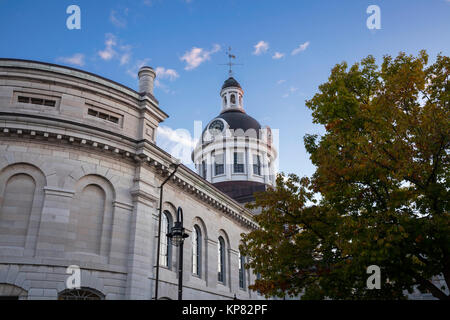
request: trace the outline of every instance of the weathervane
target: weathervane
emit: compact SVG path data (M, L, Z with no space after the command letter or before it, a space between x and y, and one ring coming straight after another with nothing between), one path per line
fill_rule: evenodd
M231 53L231 45L227 50L226 52L228 56L229 60L229 62L225 64L221 64L221 65L225 65L229 66L229 76L231 77L233 75L232 66L237 65L243 65L241 64L234 63L233 64L232 59L236 59L236 56Z

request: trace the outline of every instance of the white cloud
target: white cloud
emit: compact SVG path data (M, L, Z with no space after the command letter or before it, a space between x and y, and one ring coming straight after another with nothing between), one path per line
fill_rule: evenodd
M131 59L132 53L132 47L129 45L124 45L120 46L121 55L120 58L120 65L128 64Z
M166 69L163 67L157 67L155 71L157 77L155 80L155 87L156 87L162 90L166 93L169 93L174 94L175 92L171 90L168 86L161 82L160 79L168 79L169 81L173 81L179 77L179 75L176 70L172 69Z
M267 52L268 48L269 48L269 44L267 42L263 41L259 41L254 47L255 49L253 53L255 55L259 55L263 53Z
M118 39L114 34L108 33L106 36L105 45L105 49L97 52L101 59L108 61L117 58L120 62L121 66L129 63L131 59L132 53L132 45L118 45Z
M283 79L279 80L277 82L278 86L279 85L287 81Z
M291 54L294 55L295 55L307 49L310 43L309 41L308 41L304 43L299 45L298 47L293 50Z
M157 67L155 71L157 76L158 77L162 79L169 79L171 82L179 77L179 75L176 70L172 69L166 69L163 67Z
M130 61L131 55L131 53L125 53L121 56L120 61L120 65L122 65L126 64Z
M174 157L180 159L182 163L187 164L192 163L191 157L191 153L196 144L190 133L187 129L177 129L175 130L169 127L163 125L159 125L157 132L157 142L158 146L168 152Z
M78 53L68 57L61 57L57 58L57 61L60 62L73 65L79 66L81 67L85 65L84 58L85 58L84 54Z
M276 52L275 53L272 57L272 58L277 60L280 59L286 55L284 53Z
M104 60L108 61L112 59L116 54L116 52L114 48L117 44L117 42L116 37L112 34L108 33L107 35L106 33L105 49L98 52L99 56Z
M146 59L138 60L137 60L133 66L133 67L127 69L126 72L127 74L136 79L137 79L137 75L140 68L148 64L148 62L152 59L147 58Z
M187 65L185 66L185 70L192 70L196 68L201 64L207 60L210 60L210 55L219 51L221 47L217 44L215 44L212 49L208 51L202 48L193 47L191 50L186 52L180 59L181 61L185 61Z
M287 98L288 97L299 90L297 87L295 87L291 86L286 93L282 95L283 98Z
M127 24L127 22L125 18L121 17L120 18L115 10L111 10L110 16L109 18L111 23L117 27L121 28L125 28ZM128 13L128 9L124 9L126 10L124 12L126 16Z

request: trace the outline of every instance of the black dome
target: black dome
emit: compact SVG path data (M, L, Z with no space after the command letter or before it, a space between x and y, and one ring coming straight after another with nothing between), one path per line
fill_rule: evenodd
M224 112L213 119L223 119L228 125L230 130L235 130L236 133L241 132L237 129L241 129L243 131L239 135L243 134L246 136L252 136L256 138L261 138L261 131L260 133L261 126L257 120L243 112L238 110L231 110ZM206 130L208 130L208 126L206 126L203 131L202 136L202 141L203 141ZM254 129L254 131L246 131L250 129Z
M255 129L259 136L259 131L261 128L261 126L257 120L243 112L238 110L229 110L219 115L217 118L220 118L224 120L228 123L230 129L235 129L233 130L241 129L245 132L249 129Z
M241 88L240 84L232 77L229 77L224 83L222 87L222 89L224 89L230 87L237 87Z

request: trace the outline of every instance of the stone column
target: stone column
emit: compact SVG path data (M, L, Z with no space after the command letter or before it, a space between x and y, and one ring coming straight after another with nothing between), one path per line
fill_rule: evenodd
M148 188L148 183L144 183L142 177L145 173L140 165L136 170L135 184L131 191L133 199L133 210L130 225L131 230L128 250L128 272L126 294L126 299L151 299L154 295L154 287L153 282L148 279L153 276L156 259L154 252L156 253L156 243L158 215L158 209L156 205L158 198L146 191Z
M268 153L264 152L262 153L263 167L264 182L265 184L269 184L269 172L268 163L267 154Z
M212 157L211 152L208 152L207 156L206 157L207 175L206 180L210 182L212 182L213 170L214 165L213 165L212 161L213 161Z
M233 168L233 147L227 147L225 150L225 159L226 163L225 167L226 179L230 182Z
M250 181L253 173L252 166L253 162L251 150L249 147L246 147L245 150L246 156L247 174L247 180Z

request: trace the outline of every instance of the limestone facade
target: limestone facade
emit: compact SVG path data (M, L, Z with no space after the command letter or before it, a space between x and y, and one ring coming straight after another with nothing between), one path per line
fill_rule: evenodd
M32 61L0 59L0 296L13 296L22 299L57 299L66 288L67 266L74 265L81 267L81 287L88 289L106 299L150 299L154 298L158 222L159 186L173 169L175 159L155 145L158 124L168 116L159 108L159 104L152 92L138 92L107 79L76 69ZM256 279L251 270L245 270L245 287L239 288L239 247L241 235L257 227L250 212L190 169L181 165L173 178L164 187L163 210L172 222L176 220L176 208L182 206L184 215L184 225L189 236L184 245L183 299L263 299L259 295L246 287ZM168 266L160 266L159 298L177 299L177 247L171 247ZM192 274L192 233L195 225L201 232L200 275ZM218 282L218 237L225 239L225 279L223 283Z

